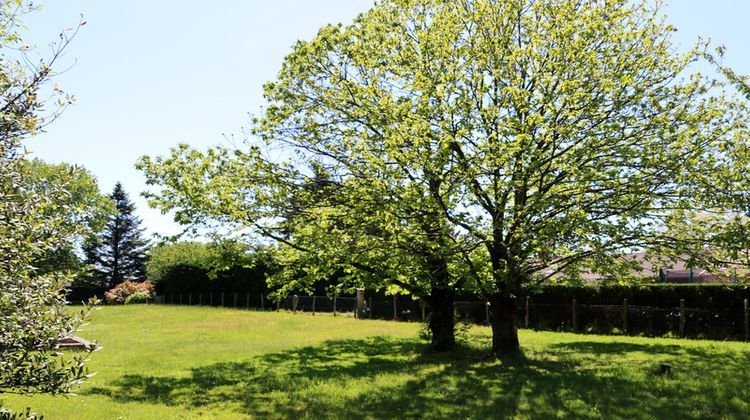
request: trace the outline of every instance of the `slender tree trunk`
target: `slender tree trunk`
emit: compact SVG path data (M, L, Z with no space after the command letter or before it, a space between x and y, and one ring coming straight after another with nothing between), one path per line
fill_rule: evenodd
M516 298L509 293L505 292L493 294L490 298L490 305L491 313L490 320L492 328L492 352L496 355L513 355L520 352L520 348L516 323Z
M454 308L455 294L453 290L447 289L440 289L434 288L431 294L425 298L430 306L431 313L429 318L428 325L432 335L432 341L430 346L430 350L436 352L443 352L450 351L455 347L454 312Z

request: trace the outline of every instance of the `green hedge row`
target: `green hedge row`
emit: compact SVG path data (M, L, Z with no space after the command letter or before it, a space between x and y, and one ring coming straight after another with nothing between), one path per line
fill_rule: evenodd
M687 306L708 308L713 307L719 308L735 305L742 305L743 299L750 299L750 285L745 284L737 285L660 285L643 286L581 286L577 287L563 286L546 286L528 290L524 295L528 295L537 303L568 303L575 299L581 304L616 305L622 304L624 299L628 299L631 305L662 307L678 307L681 299L685 299Z
M684 335L688 337L723 339L745 339L745 299L750 300L750 285L738 285L674 285L581 287L547 286L529 290L520 297L518 304L519 324L524 326L526 319L526 297L530 302L529 319L530 327L545 330L574 330L608 334L612 332L651 336L679 335L682 314L679 309L681 299L686 303ZM577 325L572 325L573 299L576 300ZM628 299L627 320L623 302Z
M167 269L161 282L156 285L156 291L157 295L213 293L250 293L259 295L267 292L265 280L265 267L259 266L252 268L236 267L220 272L212 279L207 269L190 265L177 265Z

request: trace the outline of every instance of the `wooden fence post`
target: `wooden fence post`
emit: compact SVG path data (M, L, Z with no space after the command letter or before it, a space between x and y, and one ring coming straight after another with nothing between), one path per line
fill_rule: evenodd
M262 292L260 295L261 300L260 298L261 306L261 310L264 310L264 295Z
M312 314L314 317L316 310L316 297L314 294L312 297Z
M239 293L235 292L233 294L233 308L236 308L238 305L238 294Z
M192 306L192 293L189 293L188 304L190 306Z
M333 299L333 316L336 317L337 315L337 292L334 292Z
M578 330L577 313L577 299L573 299L572 302L572 320L573 330L576 331Z
M745 341L750 341L750 321L749 300L745 298L744 303L744 325Z
M276 310L277 312L281 310L280 309L281 298L280 295L277 299L277 305Z
M623 302L623 332L627 332L628 328L628 299L624 299Z
M686 320L685 307L685 299L680 299L680 317L679 332L679 336L684 338L685 334L685 324Z
M201 306L202 306L202 293L199 293L199 298L198 305Z
M527 329L529 328L530 320L530 296L526 296L525 309L525 328Z
M220 301L221 305L219 306L224 307L225 305L225 298L224 300L225 293L223 292L221 292L221 303Z
M424 322L426 317L426 304L423 298L420 300L421 304L421 318L422 322Z
M364 315L365 303L365 289L359 287L356 291L356 303L355 318L362 319Z
M209 294L209 306L213 306L213 294L211 291Z
M299 299L297 295L293 295L292 302L293 309L293 313L296 314Z
M397 303L397 298L395 294L393 297L393 319L394 321L398 320Z

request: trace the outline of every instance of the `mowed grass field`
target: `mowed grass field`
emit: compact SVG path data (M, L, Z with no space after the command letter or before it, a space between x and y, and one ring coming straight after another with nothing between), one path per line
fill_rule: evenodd
M489 347L489 328L472 328L469 343L454 355L425 355L425 342L418 338L419 324L356 320L342 316L257 312L213 308L154 306L102 307L81 336L99 341L103 348L92 356L90 366L97 374L72 397L4 397L5 404L16 410L27 406L50 419L116 419L231 418L553 418L750 418L750 344L599 336L521 331L524 358L516 360L499 360L485 356ZM659 375L659 364L671 364L672 376Z

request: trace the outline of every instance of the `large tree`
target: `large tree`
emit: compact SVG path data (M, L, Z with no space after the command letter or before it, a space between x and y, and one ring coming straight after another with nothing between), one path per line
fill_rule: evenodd
M100 278L102 285L108 287L116 285L126 280L145 281L148 243L143 237L144 229L140 227L141 220L135 215L135 207L119 181L115 186L110 197L114 204L115 212L110 218L101 234L88 240L84 247L87 262L93 266Z
M738 171L746 165L748 114L744 101L724 92L724 84L691 71L693 64L709 55L703 42L681 54L669 39L673 28L665 23L658 3L621 0L392 0L384 1L346 27L327 26L310 42L299 42L285 61L277 80L265 87L268 106L254 124L253 131L273 147L251 148L246 159L241 153L209 153L215 168L257 165L246 177L246 188L228 189L223 202L239 201L244 215L259 215L248 211L268 202L257 197L287 197L288 179L310 174L303 162L318 161L325 165L342 197L316 209L292 238L323 237L320 233L342 225L364 256L384 248L363 246L373 239L384 245L422 238L434 255L449 256L447 284L453 287L468 277L491 303L494 353L517 352L519 345L515 322L516 299L525 287L561 273L574 278L584 269L615 275L623 263L621 254L636 249L675 249L683 240L663 234L688 211L728 212L739 202L722 193L737 189ZM283 150L292 157L271 170L257 171L258 163ZM166 183L168 192L161 201L191 207ZM198 160L183 159L181 169L201 168ZM203 183L209 191L225 184Z
M0 46L3 50L0 60L0 373L0 396L4 393L69 393L74 385L86 377L84 361L86 354L64 357L54 348L60 338L73 334L82 321L82 317L66 308L65 291L71 279L60 273L41 274L35 265L46 252L66 244L71 238L85 233L86 225L69 223L71 217L85 212L85 207L67 199L70 193L68 188L80 172L75 168L58 178L55 183L44 188L30 187L28 180L34 176L22 145L24 139L36 133L70 102L70 97L55 89L56 100L46 104L39 97L39 92L54 75L52 68L74 33L65 32L60 35L60 42L52 45L52 55L40 62L29 54L19 35L20 20L26 12L35 9L31 3L14 1L0 1Z

